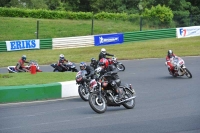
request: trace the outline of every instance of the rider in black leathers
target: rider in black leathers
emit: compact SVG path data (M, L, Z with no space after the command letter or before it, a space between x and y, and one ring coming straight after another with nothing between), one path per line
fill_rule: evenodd
M91 61L90 66L94 68L94 71L97 67L98 63L96 59L95 58L91 58Z
M112 54L107 53L105 48L102 48L100 53L99 56L99 62L102 58L106 58L106 54L108 56L115 56Z
M121 100L122 98L122 93L119 87L121 83L121 81L118 75L118 69L113 65L109 65L108 60L104 58L102 58L99 62L99 66L103 67L102 68L101 73L100 71L100 76L105 74L107 75L111 75L105 78L107 79L109 84L115 89L117 94L118 94L118 100Z
M89 82L91 78L92 80L94 77L94 72L95 72L93 68L94 67L88 66L85 62L81 62L80 65L80 70L86 70L87 71L87 75L86 73L85 78L86 82Z

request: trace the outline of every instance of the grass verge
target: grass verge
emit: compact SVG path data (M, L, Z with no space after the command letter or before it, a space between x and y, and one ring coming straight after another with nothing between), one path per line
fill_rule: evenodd
M38 84L46 84L50 83L59 82L70 81L75 79L76 73L68 72L61 73L57 72L56 73L50 72L41 72L36 74L24 73L12 73L0 74L0 89L2 85L3 86L21 86L29 84L29 85Z
M37 60L40 66L41 65L49 65L52 63L58 62L57 61L61 53L65 55L66 59L68 59L73 62L78 63L83 61L85 62L89 62L92 57L98 59L98 55L102 47L106 48L107 52L108 52L115 55L119 60L128 60L146 58L162 58L166 56L168 50L171 49L178 55L181 56L199 56L200 54L200 36L198 37L184 38L180 39L176 38L170 39L150 40L148 41L134 42L124 43L119 45L101 46L94 47L76 48L67 49L51 50L52 49L46 50L28 50L9 52L0 52L0 67L4 67L16 65L17 61L21 58L22 55L27 55L27 60Z

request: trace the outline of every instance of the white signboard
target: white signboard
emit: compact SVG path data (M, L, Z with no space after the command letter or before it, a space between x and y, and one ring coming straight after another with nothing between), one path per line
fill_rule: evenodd
M13 51L20 50L35 49L40 49L40 43L39 39L35 39L37 40L22 40L10 41L6 41L7 51Z
M176 28L176 32L177 38L191 37L196 36L200 36L200 26L190 26L192 27L188 27Z

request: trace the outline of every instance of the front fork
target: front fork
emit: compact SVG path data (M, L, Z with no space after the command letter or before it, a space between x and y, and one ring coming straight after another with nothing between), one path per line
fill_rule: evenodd
M98 83L99 91L98 90L99 93L98 98L98 102L100 102L101 104L102 100L102 89L100 83Z

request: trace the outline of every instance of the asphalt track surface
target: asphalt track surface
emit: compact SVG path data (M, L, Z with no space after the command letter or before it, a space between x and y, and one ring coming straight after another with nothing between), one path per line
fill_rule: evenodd
M108 107L105 113L101 114L97 114L90 108L89 104L78 97L48 101L43 101L28 103L2 104L0 106L0 133L200 133L200 66L200 57L183 57L186 63L186 66L191 72L194 78L180 77L175 78L170 76L164 63L165 59L150 59L126 61L122 61L126 67L125 72L119 72L121 79L126 82L132 84L135 89L137 97L136 98L136 105L134 109L126 109L122 106L118 107ZM49 66L45 66L50 70Z

